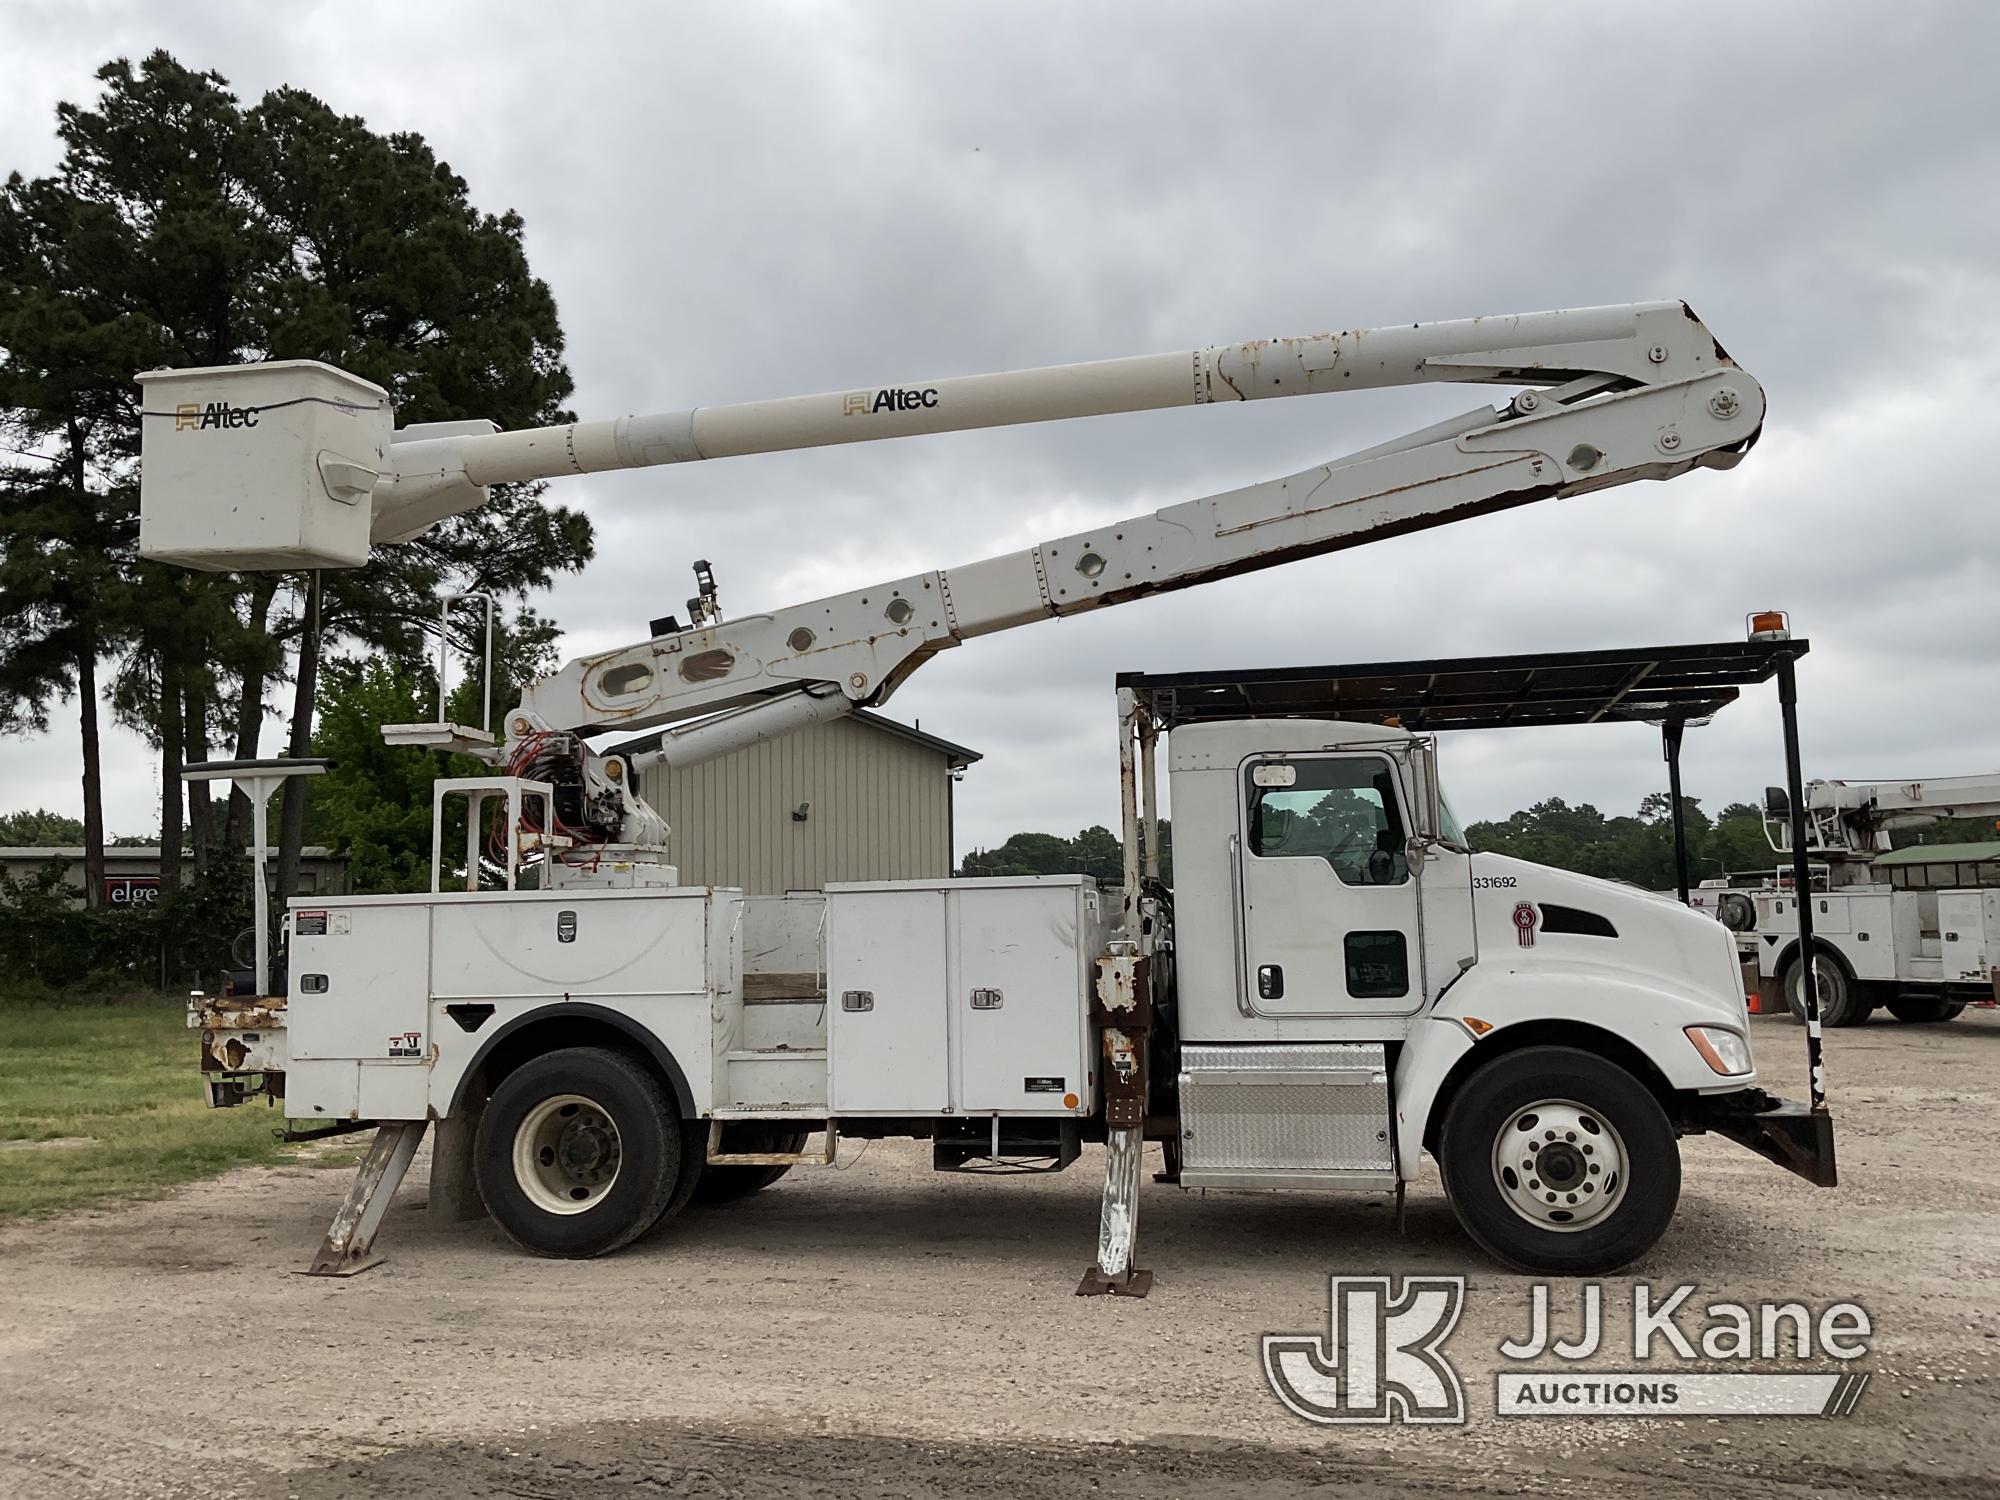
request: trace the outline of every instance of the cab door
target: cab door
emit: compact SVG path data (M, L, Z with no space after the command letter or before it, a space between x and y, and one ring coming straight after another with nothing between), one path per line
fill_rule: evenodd
M1269 1016L1402 1015L1418 1010L1423 1001L1417 883L1407 858L1409 820L1397 763L1384 753L1331 751L1254 757L1244 762L1239 779L1239 826L1232 851L1239 902L1239 995L1247 1012Z

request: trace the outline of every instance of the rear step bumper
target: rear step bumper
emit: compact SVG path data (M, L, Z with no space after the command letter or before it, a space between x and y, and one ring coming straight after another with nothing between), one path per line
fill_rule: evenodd
M210 1107L229 1107L262 1095L281 1098L290 1055L284 997L207 996L197 993L188 999L187 1026L201 1034L201 1069Z
M1814 1113L1808 1105L1753 1089L1731 1095L1709 1096L1698 1100L1694 1121L1699 1127L1729 1138L1819 1187L1831 1187L1838 1185L1833 1121L1829 1112Z

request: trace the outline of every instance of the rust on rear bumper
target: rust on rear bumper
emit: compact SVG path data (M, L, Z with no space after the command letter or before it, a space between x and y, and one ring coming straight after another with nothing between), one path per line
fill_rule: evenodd
M227 1107L259 1095L281 1098L289 1054L285 997L208 996L197 992L188 999L187 1026L199 1032L201 1043L201 1067L211 1107Z

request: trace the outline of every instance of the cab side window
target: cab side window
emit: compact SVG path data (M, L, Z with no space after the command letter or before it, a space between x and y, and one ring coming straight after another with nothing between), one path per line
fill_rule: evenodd
M1256 858L1324 858L1342 882L1351 885L1400 885L1409 879L1405 832L1389 761L1374 755L1286 760L1296 778L1287 786L1257 786L1254 765L1245 768L1247 847Z

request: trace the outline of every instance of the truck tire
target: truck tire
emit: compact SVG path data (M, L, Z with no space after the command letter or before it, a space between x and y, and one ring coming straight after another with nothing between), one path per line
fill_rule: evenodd
M682 1172L683 1132L677 1108L659 1079L634 1057L604 1048L579 1047L550 1052L521 1065L497 1086L483 1113L475 1142L475 1168L481 1193L493 1218L514 1242L538 1256L588 1258L615 1251L652 1227L668 1207Z
M1815 958L1821 1022L1825 1027L1844 1027L1863 1024L1873 1012L1873 1004L1837 957L1822 947ZM1786 963L1782 980L1787 1007L1799 1022L1804 1023L1803 962L1796 951Z
M1447 1195L1463 1228L1490 1256L1520 1271L1584 1277L1617 1271L1647 1253L1665 1232L1679 1200L1681 1165L1673 1128L1652 1092L1622 1068L1590 1052L1548 1045L1505 1054L1476 1071L1454 1095L1445 1118L1437 1153Z
M788 1165L754 1166L710 1166L704 1170L693 1196L695 1202L707 1205L718 1205L741 1200L775 1183L791 1169ZM803 1150L808 1132L766 1133L725 1133L723 1150L744 1151L795 1152Z
M1910 1024L1937 1024L1955 1019L1965 1008L1964 1002L1951 1000L1942 996L1915 994L1902 994L1885 1002L1887 1008L1898 1021Z

